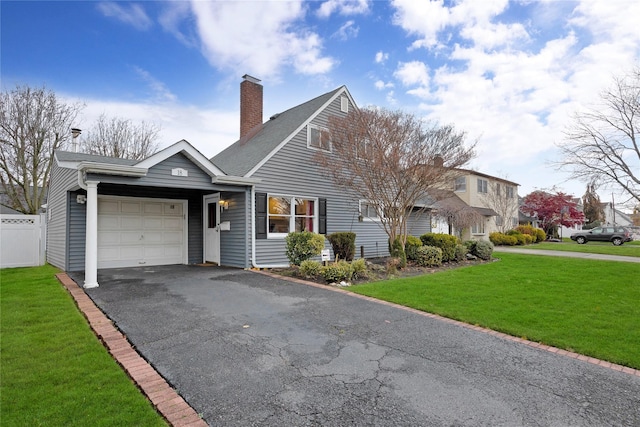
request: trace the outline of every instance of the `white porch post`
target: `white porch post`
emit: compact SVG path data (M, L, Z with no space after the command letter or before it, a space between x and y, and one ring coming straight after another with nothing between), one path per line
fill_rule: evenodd
M94 288L99 286L97 279L97 227L98 220L97 197L97 187L100 181L86 181L87 190L86 209L86 237L85 260L85 279L84 288Z

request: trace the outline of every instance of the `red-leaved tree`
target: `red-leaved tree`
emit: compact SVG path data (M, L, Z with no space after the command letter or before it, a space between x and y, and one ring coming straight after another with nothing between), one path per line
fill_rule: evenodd
M540 226L548 236L553 236L556 229L560 225L568 227L573 227L574 225L584 223L585 219L583 212L578 209L578 205L571 196L561 192L550 193L545 191L537 190L525 196L523 203L520 208L521 212L539 221Z

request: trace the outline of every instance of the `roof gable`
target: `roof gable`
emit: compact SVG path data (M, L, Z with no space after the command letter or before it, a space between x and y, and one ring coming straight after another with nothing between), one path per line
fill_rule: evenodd
M265 122L259 130L248 138L240 139L217 155L210 159L218 168L231 175L250 177L288 142L303 128L340 95L346 95L354 106L355 104L346 87L342 86L332 91L271 117L269 121Z

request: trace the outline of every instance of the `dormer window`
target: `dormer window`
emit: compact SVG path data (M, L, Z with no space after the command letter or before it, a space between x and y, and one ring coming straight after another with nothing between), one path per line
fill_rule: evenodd
M307 144L309 148L321 150L331 152L331 142L329 136L328 130L313 124L309 124L307 131Z

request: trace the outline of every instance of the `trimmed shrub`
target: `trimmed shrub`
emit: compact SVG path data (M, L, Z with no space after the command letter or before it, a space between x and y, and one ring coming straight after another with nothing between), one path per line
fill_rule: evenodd
M473 255L474 255L483 260L491 260L492 254L494 247L492 243L488 241L477 241L474 248Z
M285 237L286 249L286 255L292 265L299 266L301 262L306 260L321 253L321 252L324 247L324 236L319 234L306 231L301 232L291 232Z
M546 240L546 235L544 230L534 227L530 225L520 225L514 229L522 234L532 236L532 243L535 243Z
M355 254L355 244L356 234L352 232L338 232L327 235L327 239L330 243L332 247L334 254L336 258L348 261L353 261Z
M441 249L437 247L433 246L424 245L417 249L417 256L416 263L421 266L428 267L436 267L441 265L443 260L443 253Z
M306 260L301 262L299 270L302 275L306 278L313 278L319 275L321 271L322 265L319 261L311 260Z
M408 235L406 240L405 249L406 256L408 260L415 261L417 255L416 250L423 245L421 239L417 237Z
M475 255L475 249L477 242L476 240L466 240L468 241L464 241L463 244L467 249L467 253L471 253L471 254Z
M442 261L445 262L453 261L455 258L455 250L457 244L459 244L459 239L455 236L447 234L437 233L427 233L420 236L420 240L422 241L423 245L430 246L434 246L440 248L442 251Z
M463 244L458 244L456 245L455 256L455 261L457 262L461 262L465 260L466 259L467 249Z
M343 281L350 281L353 275L353 270L351 265L348 261L341 260L330 264L321 268L321 274L325 280L329 283L337 283Z
M400 237L399 236L395 238L394 242L389 241L389 252L391 257L399 259L399 263L396 267L401 269L406 267L407 260L406 253L402 245Z

